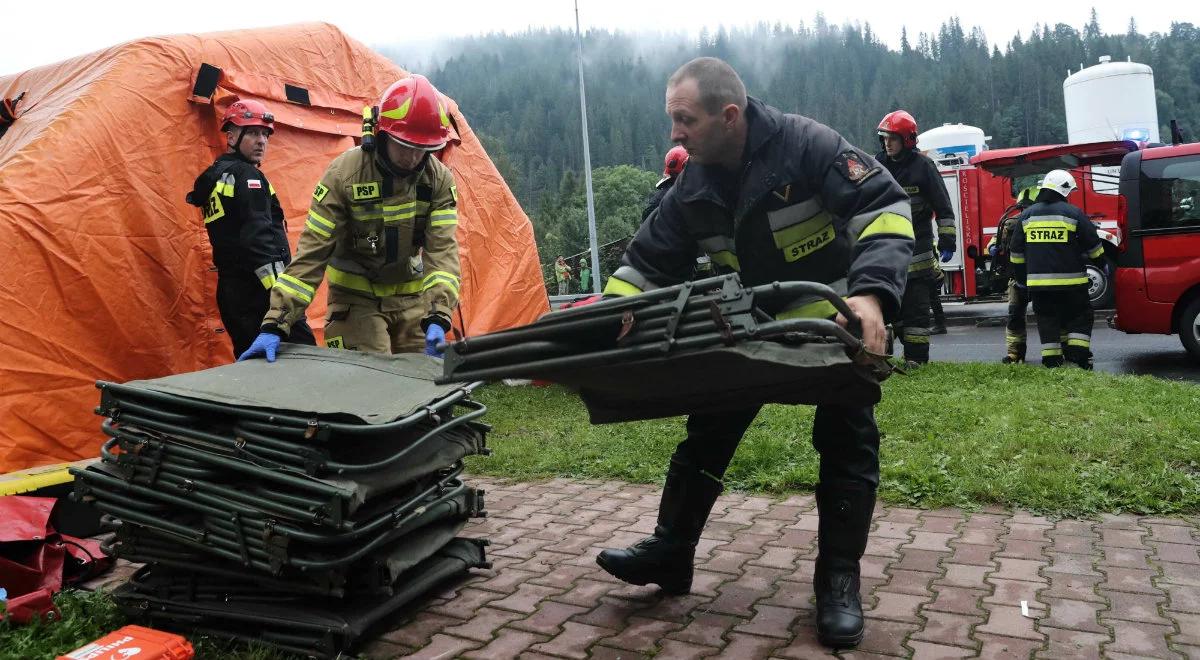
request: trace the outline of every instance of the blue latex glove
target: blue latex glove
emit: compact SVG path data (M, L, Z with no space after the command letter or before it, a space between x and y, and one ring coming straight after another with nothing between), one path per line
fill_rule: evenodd
M264 355L268 362L275 362L277 350L281 341L280 337L275 334L267 332L262 332L255 339L251 345L242 355L238 357L238 361L242 361Z
M998 252L998 246L993 242L992 244L988 246L988 252L990 256L994 258Z
M441 352L437 350L437 345L445 341L445 332L443 328L435 323L431 323L426 331L425 339L426 345L424 354L442 359L443 356Z
M952 259L954 255L954 250L941 250L940 253L941 263L947 263Z

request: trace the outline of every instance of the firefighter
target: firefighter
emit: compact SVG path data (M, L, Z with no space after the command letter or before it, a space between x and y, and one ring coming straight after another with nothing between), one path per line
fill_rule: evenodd
M908 282L901 307L898 331L904 350L905 363L911 366L927 363L929 358L930 315L932 287L939 256L942 262L949 262L956 249L956 234L953 208L946 188L932 160L916 149L917 123L907 111L897 110L885 116L876 128L882 150L875 158L886 167L910 198L915 239L914 254L908 268ZM933 216L937 222L936 252L933 231Z
M269 307L271 289L291 260L285 217L273 187L260 169L273 129L273 117L264 104L253 100L238 100L229 105L223 116L221 129L225 134L227 151L195 179L193 190L187 196L187 202L200 208L212 248L213 262L218 274L216 295L218 309L236 357L247 350L259 332L259 323ZM314 345L316 341L306 321L302 316L297 321L289 338L291 342Z
M1008 316L1006 327L1006 355L1001 361L1005 364L1017 364L1025 362L1027 349L1026 328L1026 317L1029 301L1028 293L1023 283L1018 283L1013 276L1008 250L1014 229L1020 226L1018 218L1022 212L1034 203L1038 190L1037 186L1028 186L1018 193L1015 213L1007 211L998 226L997 234L989 241L988 248L989 255L993 258L994 269L1008 278L1007 288Z
M897 315L914 242L909 203L901 187L873 158L849 145L837 132L811 119L782 112L748 96L738 74L722 60L705 57L684 64L668 81L666 103L674 141L687 149L691 160L658 209L639 229L605 288L606 295L629 295L680 283L689 276L697 249L703 249L721 272L737 272L748 287L774 281L805 280L825 283L842 294L861 320L867 349L879 354L885 345L885 321ZM820 522L814 588L817 598L819 640L832 647L852 647L863 637L859 565L867 540L879 477L879 437L872 406L823 405L816 408L812 442L820 455L820 482L816 490ZM759 406L737 411L690 415L686 435L669 462L655 533L626 549L602 551L596 561L609 573L631 584L657 584L668 594L687 594L692 584L695 547L714 503L723 488L722 476ZM778 318L835 318L835 310L829 302L811 296L770 311Z
M1093 316L1089 301L1085 257L1098 262L1104 255L1103 247L1094 225L1080 209L1065 200L1077 185L1071 174L1064 170L1052 170L1042 180L1036 201L1018 217L1019 229L1014 228L1010 245L1010 258L1017 282L1026 287L1035 312L1042 349L1042 364L1047 367L1063 366L1065 360L1087 370L1093 369L1090 344Z
M642 214L643 223L653 211L657 209L663 198L673 185L677 177L683 170L688 160L688 153L680 144L669 149L664 159L663 177L655 184L655 190L648 199Z
M328 347L379 353L420 352L438 356L436 346L444 340L460 290L455 182L450 170L432 155L448 141L450 119L439 93L424 76L413 75L388 86L375 110L366 112L370 144L350 149L332 161L313 193L311 206L295 259L277 279L271 291L271 304L253 346L240 359L264 355L272 362L280 338L287 338L311 301L324 275L329 279L329 301L324 338Z

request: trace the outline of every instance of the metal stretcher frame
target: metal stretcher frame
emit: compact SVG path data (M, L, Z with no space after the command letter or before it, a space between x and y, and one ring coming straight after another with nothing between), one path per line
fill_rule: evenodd
M255 503L263 496L276 507L276 513L293 519L315 522L331 518L339 526L369 499L386 495L469 455L490 453L486 446L484 425L472 421L475 417L462 416L427 432L398 449L383 463L386 467L369 471L338 472L329 478L292 466L266 466L254 461L247 452L234 456L204 451L206 438L222 439L218 434L153 424L151 429L132 421L118 426L107 420L102 426L104 432L120 443L122 454L111 453L113 441L106 442L101 451L104 461L119 466L139 463L147 472L142 473L140 483L151 486L159 479L183 483L190 491L213 492L221 496ZM222 481L228 481L231 471L258 480L262 495L238 491L230 494ZM299 488L294 479L278 478L289 475L335 489L317 492L307 487L301 488L313 496L290 495L272 490L266 483L277 484L282 488ZM474 410L471 415L482 414L482 410ZM223 478L214 481L216 474Z
M113 598L124 612L132 618L165 628L229 639L265 642L286 651L323 658L334 658L350 649L375 625L389 615L415 600L442 581L473 568L489 568L483 548L487 541L460 538L454 540L396 580L397 588L391 596L322 601L313 606L311 597L299 598L287 607L267 606L257 603L229 603L221 601L184 601L161 597L155 593L154 572L164 568L147 566L139 570L131 581L113 591Z
M309 571L342 568L420 526L415 523L445 505L458 509L458 498L465 513L479 515L484 512L481 494L457 479L462 470L461 462L418 495L393 509L380 514L357 530L323 537L299 528L268 521L260 510L239 507L219 508L209 499L192 496L182 497L127 482L90 467L77 475L77 495L92 500L97 509L126 521L176 536L181 543L217 556L277 574L285 565ZM160 502L191 513L215 519L227 518L234 529L192 528L171 518L142 510L146 502ZM355 545L344 554L321 560L309 559L289 553L290 544L274 542L272 537L310 543L312 539L319 538L318 546ZM357 543L370 531L378 532L369 541Z

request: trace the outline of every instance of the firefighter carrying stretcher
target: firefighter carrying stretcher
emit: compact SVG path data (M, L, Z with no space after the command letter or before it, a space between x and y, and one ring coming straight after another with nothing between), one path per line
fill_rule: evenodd
M681 283L691 276L697 248L706 252L720 272L738 272L746 286L798 279L825 283L845 297L862 322L863 338L869 351L883 352L886 320L896 318L913 249L913 230L908 199L891 175L870 156L849 145L837 132L811 119L782 112L748 96L740 77L725 61L701 57L682 66L667 82L666 108L672 124L672 140L688 149L689 162L656 211L641 225L604 293L626 296ZM821 643L835 647L855 646L863 637L859 562L866 546L879 478L879 437L872 406L818 405L811 439L820 456L818 556L813 585L817 598L817 630ZM726 413L692 414L686 421L687 436L671 457L654 534L626 549L602 551L596 561L611 574L631 584L658 584L668 594L683 594L691 590L695 547L723 484L722 477L759 406ZM779 318L835 318L836 311L830 302L813 297L797 299L782 309L766 310Z

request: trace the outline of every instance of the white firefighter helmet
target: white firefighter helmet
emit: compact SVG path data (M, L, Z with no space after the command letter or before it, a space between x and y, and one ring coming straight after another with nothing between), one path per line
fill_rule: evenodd
M1077 188L1076 181L1068 171L1060 169L1056 169L1047 173L1039 185L1039 189L1049 189L1066 197Z

